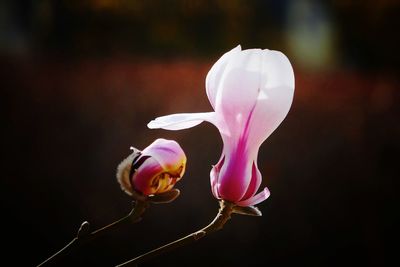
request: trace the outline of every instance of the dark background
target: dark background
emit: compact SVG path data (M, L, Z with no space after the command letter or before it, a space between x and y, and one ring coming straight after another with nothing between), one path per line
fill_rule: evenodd
M130 145L142 149L158 137L178 140L188 157L187 174L177 186L183 193L173 204L151 206L141 223L123 227L64 259L64 266L112 266L205 226L216 214L218 206L210 191L209 176L211 165L217 163L222 147L218 131L209 124L178 132L146 129L147 122L157 116L179 112L211 111L211 107L205 94L204 79L210 67L224 53L239 44L245 49L257 47L283 51L293 63L296 80L294 103L285 121L260 148L259 165L264 178L263 184L271 189L271 197L258 206L264 215L258 218L235 215L223 230L186 247L154 259L142 266L344 266L387 266L395 250L392 244L398 211L396 200L400 145L399 136L399 72L398 1L227 1L110 1L8 1L0 3L0 63L3 124L1 196L3 262L13 261L12 266L34 266L58 250L74 237L81 222L87 220L97 229L127 214L131 208L131 199L121 191L115 177L116 166L128 154Z

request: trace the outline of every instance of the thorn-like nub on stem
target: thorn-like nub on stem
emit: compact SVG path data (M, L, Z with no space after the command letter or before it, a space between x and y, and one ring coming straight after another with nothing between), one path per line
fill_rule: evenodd
M109 232L115 229L119 226L124 223L134 223L140 221L144 212L149 205L149 202L136 200L133 208L129 214L122 218L106 226L95 231L91 232L90 225L87 221L84 221L77 232L77 236L70 242L60 250L44 261L36 267L40 267L50 265L55 265L57 261L58 261L69 253L73 250L105 233Z

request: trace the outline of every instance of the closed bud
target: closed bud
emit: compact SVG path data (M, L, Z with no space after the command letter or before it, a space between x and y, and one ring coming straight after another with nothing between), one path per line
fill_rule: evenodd
M133 148L133 153L120 163L117 169L117 179L121 186L121 187L127 194L135 196L140 195L148 196L165 193L169 191L174 187L175 183L181 179L185 171L186 163L187 160L184 152L178 143L172 140L161 139L157 139L142 151Z

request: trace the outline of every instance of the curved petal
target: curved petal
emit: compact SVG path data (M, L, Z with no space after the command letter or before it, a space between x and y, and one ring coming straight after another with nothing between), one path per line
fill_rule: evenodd
M213 194L217 199L220 198L219 191L218 189L219 185L218 181L219 179L219 175L221 168L224 163L225 157L223 154L220 159L216 165L212 167L211 172L210 170L210 175L211 189Z
M257 204L265 200L270 196L270 192L266 186L264 189L264 190L252 197L243 201L242 201L235 203L239 206L252 206Z
M218 179L218 191L221 198L234 202L240 201L243 197L250 183L252 172L252 161L249 156L244 150L244 146L239 144L236 148L228 148L224 143L224 149L225 161L221 168L220 173Z
M156 159L150 157L146 160L143 163L138 169L135 173L132 178L132 182L136 190L139 191L145 195L149 195L155 193L157 189L153 186L152 185L152 180L157 176L162 173L163 169Z
M242 50L240 45L239 45L223 55L211 68L206 77L206 92L209 100L213 108L215 109L215 103L217 91L219 87L222 76L226 66L229 60Z
M265 49L263 52L263 58L262 60L263 64L262 73L264 78L262 81L262 90L270 88L282 87L283 86L288 87L294 90L295 84L293 69L291 64L289 60L282 52L278 51Z
M258 146L276 129L286 116L292 104L294 92L294 75L292 67L286 56L280 52L275 51L263 50L263 62L261 88L250 124L251 124L248 137L250 142L248 146Z
M215 110L224 120L230 134L229 138L238 140L242 135L245 130L245 127L257 102L258 95L260 90L260 84L261 78L260 74L262 54L262 50L258 49L252 49L250 50L245 50L230 60L223 75L220 88L217 94Z
M256 162L253 162L252 172L252 176L250 182L250 183L245 194L245 195L241 198L245 200L253 196L257 191L260 186L262 180L262 176L257 166Z
M160 128L168 130L178 130L190 128L195 126L203 122L203 121L207 121L216 125L215 112L205 112L203 113L181 113L163 116L155 119L149 122L147 126L151 129L156 129Z
M178 176L183 172L186 162L186 156L183 150L180 146L176 141L159 138L156 140L142 151L142 156L149 156L155 159L162 167L164 169L172 173L176 171Z

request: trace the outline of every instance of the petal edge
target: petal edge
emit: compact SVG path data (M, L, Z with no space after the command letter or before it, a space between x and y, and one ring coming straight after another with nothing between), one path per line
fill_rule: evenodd
M264 189L264 190L246 200L235 203L239 206L253 206L265 200L270 196L270 192L266 186Z
M155 119L151 121L147 124L148 128L153 129L160 129L160 128L168 130L176 130L187 129L196 126L204 121L207 121L215 124L214 120L214 116L215 112L205 112L201 113L180 113L163 116Z

